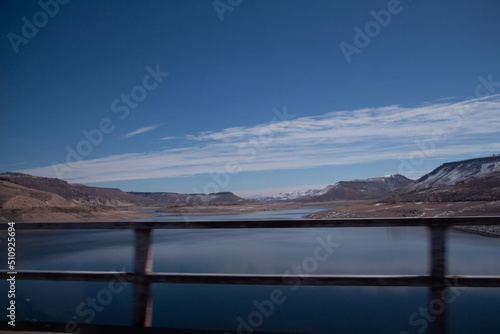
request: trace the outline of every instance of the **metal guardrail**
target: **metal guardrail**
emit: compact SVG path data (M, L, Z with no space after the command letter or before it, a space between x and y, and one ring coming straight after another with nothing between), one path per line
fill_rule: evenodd
M39 271L35 270L17 271L17 279L22 280L89 281L113 281L118 273L123 281L132 283L134 288L133 299L132 329L151 330L152 316L152 308L150 292L150 283L217 284L259 285L292 285L294 276L288 274L284 280L284 275L255 274L159 273L153 271L151 243L153 229L220 229L275 228L318 228L424 226L430 229L430 266L428 275L319 275L297 276L302 285L319 286L421 286L430 288L429 301L440 298L448 289L446 282L452 280L454 286L473 287L500 287L500 276L446 276L446 230L452 226L489 225L500 225L500 217L449 217L445 218L410 218L364 219L309 220L241 221L196 222L113 222L63 223L18 223L15 230L122 229L134 229L135 235L134 272L86 271ZM444 309L429 326L430 334L447 333L446 318L446 304ZM41 323L36 330L49 331L49 322L44 327ZM1 273L2 279L8 276L6 271ZM123 330L127 327L120 327L122 332L136 332Z

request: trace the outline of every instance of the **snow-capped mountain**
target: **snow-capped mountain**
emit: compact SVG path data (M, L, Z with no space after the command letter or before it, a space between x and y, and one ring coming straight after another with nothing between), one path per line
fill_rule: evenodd
M258 195L254 195L246 197L245 198L245 199L254 200L261 200L265 198L264 196L260 195L256 194Z
M427 198L434 200L434 195L430 196L428 192L417 195L417 191L440 188L475 181L462 188L464 195L473 193L469 188L476 184L482 189L487 186L488 182L492 183L493 179L497 180L500 173L500 155L446 163L442 165L415 181L398 174L389 176L349 181L341 181L321 189L314 189L306 191L282 192L272 196L259 198L259 200L267 200L282 201L291 200L305 202L319 202L345 200L379 200L393 196L403 199L410 198ZM497 188L492 188L485 192L482 197L475 193L474 198L496 198L495 192ZM450 200L459 195L448 195L440 197ZM441 191L450 192L449 188Z
M384 202L391 203L410 202L414 203L419 202L461 202L484 201L496 201L500 200L500 171L473 176L465 180L453 185L444 185L424 188L417 190L411 191L384 199Z
M309 189L311 190L303 191L283 192L281 192L277 194L264 198L267 200L294 200L303 197L307 196L311 196L321 191L322 190L316 189Z
M473 177L475 177L489 174L500 170L500 155L490 157L470 159L461 161L445 163L427 174L418 179L416 184L412 186L409 190L420 190L420 189L454 185L465 181Z
M293 200L309 202L314 202L342 200L375 199L406 191L410 185L416 182L401 175L393 175L385 177L378 177L360 180L348 181L341 181L333 185L330 185L322 189L313 189L305 191L281 192L272 196L259 198L259 200L271 200L278 201Z
M397 174L384 177L378 177L366 179L349 181L341 181L327 187L309 196L303 197L300 200L307 201L325 201L348 200L361 200L376 199L406 191L410 185L414 184L416 182L401 175Z
M498 201L500 198L500 156L492 156L492 157L472 159L461 161L446 163L420 178L415 185L411 186L408 192L385 199L388 202L444 202L489 201Z

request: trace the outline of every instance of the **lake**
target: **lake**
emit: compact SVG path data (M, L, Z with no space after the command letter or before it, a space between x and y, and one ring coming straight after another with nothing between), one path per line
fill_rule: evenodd
M200 213L187 214L171 213L161 213L153 211L145 211L147 212L157 214L159 217L150 218L136 219L132 221L206 221L215 220L219 221L240 220L295 220L302 219L303 216L324 210L336 208L339 207L311 207L307 208L282 210L272 210L255 212L238 214L226 212L212 213L208 214Z
M432 319L425 311L428 306L428 292L426 288L402 287L309 287L296 284L289 286L268 286L152 284L153 326L178 328L238 330L242 333L257 331L272 331L290 333L423 333ZM154 230L154 272L216 273L327 274L402 274L415 275L428 273L428 233L425 227L377 228L312 228L296 229ZM132 270L133 246L133 232L125 230L17 232L17 269L64 270ZM17 281L18 320L129 324L132 289L130 284L115 283L47 282ZM500 288L453 288L448 291L449 333L500 333ZM500 275L500 240L451 230L447 232L449 274ZM264 219L294 219L324 208L270 211L242 215L218 216L190 216L189 220ZM153 220L184 220L166 214ZM1 242L1 254L6 259L5 243ZM0 291L7 291L7 282L1 282ZM7 298L4 292L0 299L6 308Z

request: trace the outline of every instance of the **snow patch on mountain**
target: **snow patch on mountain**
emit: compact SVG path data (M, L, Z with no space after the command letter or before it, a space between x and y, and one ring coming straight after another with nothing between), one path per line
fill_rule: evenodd
M338 184L333 184L335 185L330 185L321 190L320 190L316 193L312 195L316 196L320 196L325 194L331 190L338 186Z
M480 176L492 173L500 170L500 156L496 156L492 157L473 159L449 163L445 163L428 174L419 179L415 185L410 190L418 190L431 187L444 186L451 186L467 180L472 177Z
M309 189L311 190L303 191L283 192L270 196L269 198L273 200L293 200L301 197L314 195L320 191L321 190L315 189Z

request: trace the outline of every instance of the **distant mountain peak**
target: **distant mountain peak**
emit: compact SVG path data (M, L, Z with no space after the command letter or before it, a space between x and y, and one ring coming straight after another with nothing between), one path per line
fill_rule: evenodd
M246 200L230 192L223 192L204 194L206 193L200 193L186 194L167 192L130 192L130 194L141 196L146 198L151 199L161 204L192 204L215 203L236 203L243 202Z
M296 190L298 191L284 192L280 192L273 195L265 197L261 196L255 199L261 200L274 201L281 201L294 200L309 196L312 196L322 190L319 189L310 189L306 191L302 191Z
M287 200L306 201L325 201L363 199L373 199L382 198L386 196L404 191L407 187L416 181L399 174L393 175L363 179L358 179L350 181L340 181L334 184L321 189L313 189L305 191L281 192L272 196L260 198L259 200L278 200L283 201Z
M412 188L412 190L416 190L430 187L454 185L467 180L472 177L489 174L500 170L500 155L495 156L470 159L453 162L448 162L441 165L429 173L418 179L416 184Z
M407 178L405 176L398 174L380 177L374 177L366 179L358 179L351 181L340 181L321 190L310 196L302 198L303 201L325 201L348 200L364 200L379 199L394 194L403 192L411 185L415 183L415 181Z

